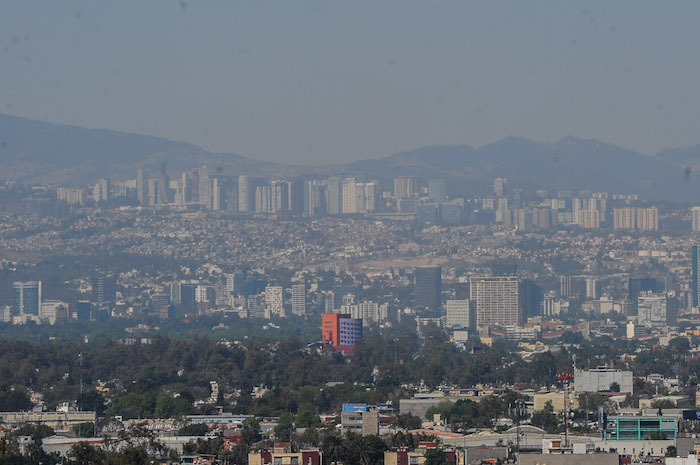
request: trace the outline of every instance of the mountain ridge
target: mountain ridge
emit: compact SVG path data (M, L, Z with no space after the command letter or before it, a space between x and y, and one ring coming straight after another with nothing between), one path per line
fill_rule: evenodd
M636 193L647 199L687 201L700 195L700 179L687 173L688 166L691 171L700 170L700 145L683 148L667 149L651 156L595 139L585 139L569 136L550 142L543 142L512 136L476 148L469 145L433 145L401 152L381 158L315 166L254 160L238 154L210 152L194 144L147 135L50 123L0 113L0 176L29 184L87 184L107 175L117 179L133 179L137 168L156 170L165 161L170 172L178 172L207 164L211 172L277 177L344 175L386 180L402 175L415 175L427 178L443 177L447 179L452 190L460 195L476 194L489 187L494 177L508 177L514 185L563 189L585 189L615 193Z

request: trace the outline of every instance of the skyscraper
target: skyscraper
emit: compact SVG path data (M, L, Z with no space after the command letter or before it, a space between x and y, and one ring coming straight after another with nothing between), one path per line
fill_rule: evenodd
M403 199L412 198L418 194L418 182L419 178L414 176L401 176L394 179L394 195L395 199Z
M285 317L283 302L283 288L279 286L267 286L265 289L265 312L267 319L273 316Z
M342 213L357 213L356 204L357 201L356 196L356 187L357 183L354 177L343 179L342 190Z
M42 281L30 281L26 282L13 282L14 294L14 302L13 315L33 315L38 317L42 299Z
M342 182L339 177L330 177L327 182L327 193L328 197L327 204L327 208L328 214L335 215L342 213L342 201L343 195Z
M447 181L444 179L430 179L428 182L428 194L431 199L436 202L443 202L447 200Z
M137 171L136 184L137 196L138 202L140 206L146 205L147 200L146 185L146 174L142 168L138 168Z
M424 307L432 309L438 309L441 305L441 294L442 290L441 285L441 267L424 267L420 268L416 268L414 272L415 286L415 306L420 307Z
M92 277L92 301L99 303L112 302L116 301L116 281L115 276L107 275L97 272Z
M299 316L302 316L306 315L306 284L304 283L292 284L292 314Z
M208 166L202 166L199 170L199 202L204 209L211 209L211 190L210 179L208 173Z
M250 192L249 177L245 175L241 175L238 179L238 200L239 204L238 211L244 213L250 212Z
M445 324L446 328L461 327L469 328L471 323L470 318L470 300L446 300L446 322Z
M480 327L495 325L521 325L523 321L522 303L520 296L520 279L515 276L493 276L489 277L473 277L470 281L470 295L476 306L476 325Z
M692 214L692 231L695 232L700 232L700 206L695 206L691 208Z

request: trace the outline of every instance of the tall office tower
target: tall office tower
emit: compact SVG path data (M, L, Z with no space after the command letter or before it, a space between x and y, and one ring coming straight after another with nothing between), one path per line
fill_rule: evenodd
M306 182L301 179L296 179L293 181L289 182L289 203L288 208L292 213L296 214L300 214L304 213L305 207L304 209L305 190Z
M199 168L199 202L204 209L211 209L211 189L210 180L208 172L208 168L206 165Z
M270 212L275 213L288 208L289 202L288 193L289 195L289 188L286 181L282 181L274 180L270 182Z
M447 181L444 179L430 179L428 182L428 195L433 201L438 202L443 202L447 200Z
M13 315L34 315L38 317L41 306L42 298L42 281L30 281L26 282L13 282L14 300Z
M158 192L157 187L157 180L154 178L148 178L148 206L154 206L158 204L157 197Z
M342 213L356 213L356 182L355 178L344 178L342 186Z
M699 307L700 295L700 254L699 246L696 245L692 247L692 304L695 308Z
M76 319L80 321L89 321L91 317L91 303L88 301L82 300L77 302L76 309Z
M324 294L324 313L334 313L335 305L335 296L333 291L326 291Z
M264 291L265 299L265 315L267 319L273 316L283 317L287 316L285 314L283 302L283 288L279 286L267 286Z
M695 232L700 232L700 206L695 206L691 208L692 214L692 231Z
M423 267L414 269L415 289L415 306L436 309L440 308L442 302L441 297L442 288L441 285L441 267Z
M303 213L309 216L315 216L321 214L325 211L325 203L321 183L317 180L311 180L313 181L304 182L303 203Z
M470 300L446 300L446 320L445 324L446 328L462 327L469 328L471 323L470 318Z
M116 301L116 277L97 272L92 277L92 301L99 303L112 302Z
M659 294L665 292L665 279L660 279L649 277L643 278L629 278L628 283L628 291L629 293L628 298L631 303L634 315L637 313L637 303L639 295L646 291Z
M365 211L369 213L376 211L378 192L378 185L376 181L372 181L364 184L365 190Z
M187 171L183 171L181 175L180 186L179 186L181 194L181 204L184 205L191 200L191 185L190 178Z
M139 205L146 205L148 200L147 195L146 174L142 168L138 168L137 171L136 182L137 198Z
M327 203L327 212L331 215L336 215L342 213L343 191L343 185L341 179L338 177L332 177L327 180L327 194L328 198Z
M571 222L574 224L580 224L580 213L582 209L582 202L580 198L572 198L571 201L571 207L572 217Z
M572 293L572 280L571 276L560 276L560 296L566 298L571 297Z
M238 210L239 212L246 213L250 211L250 192L249 177L245 175L238 176L238 204L239 202Z
M300 316L306 315L306 284L304 283L292 284L292 314Z
M169 195L168 190L169 180L167 174L166 162L161 162L158 178L158 204L165 204L169 203Z
M508 197L507 184L507 178L494 178L494 197L498 198Z
M395 199L405 199L412 198L418 195L418 190L419 178L414 176L401 176L394 179L394 195Z
M215 211L219 211L222 209L221 194L221 190L222 186L218 177L214 177L211 181L211 192L212 198L211 205L211 209Z
M586 298L592 299L596 299L598 295L597 290L597 282L596 278L591 277L587 277L585 281L586 289Z
M493 276L489 277L473 277L470 281L470 295L476 306L476 325L480 327L487 327L493 325L520 325L524 322L520 292L520 279L515 276Z
M636 217L637 229L644 231L653 231L658 230L658 207L650 207L648 208L638 208L636 213Z
M257 186L255 190L255 212L270 213L273 211L272 196L272 191L271 186L267 185Z
M235 273L228 273L226 274L225 275L225 292L227 297L231 295L235 295L235 283L236 277Z
M357 213L363 213L363 214L367 212L366 205L366 183L355 183L355 208L354 212Z
M522 308L523 320L524 321L531 317L536 317L541 315L541 307L543 296L542 288L536 284L533 280L527 279L522 279L520 287L520 299Z

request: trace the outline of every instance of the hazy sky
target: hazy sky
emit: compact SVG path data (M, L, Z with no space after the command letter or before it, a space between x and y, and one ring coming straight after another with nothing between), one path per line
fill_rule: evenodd
M650 154L666 146L694 145L700 142L700 2L600 1L442 1L438 2L328 1L167 1L163 0L75 1L5 1L0 18L0 112L55 122L151 134L195 143L213 151L232 152L258 159L310 163L374 158L431 144L465 144L480 146L510 135L549 141L568 135L597 138Z

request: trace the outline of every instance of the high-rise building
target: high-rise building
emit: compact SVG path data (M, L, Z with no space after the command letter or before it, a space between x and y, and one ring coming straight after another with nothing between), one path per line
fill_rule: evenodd
M33 315L38 317L41 306L42 298L42 281L30 281L26 282L13 282L14 300L13 315Z
M136 182L137 198L139 205L143 206L147 204L147 194L146 187L147 189L146 180L146 174L142 168L138 168L137 171Z
M650 207L648 208L638 208L636 217L637 229L641 231L654 231L658 230L658 207Z
M343 212L342 205L343 207L343 186L341 178L337 177L330 177L327 182L327 194L328 198L327 203L327 210L329 215L336 215Z
M527 279L522 279L520 289L520 298L522 306L523 320L524 321L531 317L535 317L541 315L541 311L543 295L542 288L536 284L533 280Z
M695 206L691 208L692 214L692 231L695 232L700 232L700 206Z
M204 209L211 209L211 187L209 175L207 166L203 166L198 170L199 178L199 183L198 187L199 191L199 202Z
M415 176L401 176L394 179L394 195L395 199L406 199L416 197L418 194L419 178Z
M571 297L572 293L572 280L571 276L560 276L560 296L566 298Z
M469 328L472 322L470 318L470 300L447 300L445 305L446 309L446 322L445 324L446 328L460 327Z
M586 229L600 229L600 212L597 210L581 210L579 213L579 227Z
M238 176L238 211L242 213L246 213L250 211L250 192L249 177L245 175Z
M302 316L306 315L306 284L304 283L292 284L292 314L299 316Z
M154 206L158 204L158 191L157 187L158 183L156 178L148 178L148 206Z
M168 190L169 180L167 174L166 162L162 162L160 166L158 177L158 204L165 204L169 203L169 195Z
M415 286L415 306L433 309L438 309L441 305L441 294L442 290L441 283L441 267L426 267L416 268L414 272Z
M493 325L515 325L520 326L523 322L522 302L520 296L520 279L515 276L492 276L488 277L473 277L470 281L470 295L476 306L476 326L485 327Z
M613 209L613 222L615 230L625 229L632 230L649 231L658 230L658 207L641 208L626 207L624 208L617 208Z
M92 302L101 303L112 302L116 301L116 277L97 272L92 277Z
M446 201L448 197L447 192L447 181L444 179L430 179L428 182L428 195L433 201L438 202L442 202Z
M267 319L273 316L282 317L286 317L283 302L283 288L280 286L267 286L265 289L265 312Z
M677 324L677 302L672 293L653 293L648 291L644 291L639 295L637 303L638 310L637 314L639 324L652 326L653 327L675 325Z
M499 198L508 197L507 186L507 178L494 178L494 197Z
M637 313L637 308L638 298L642 293L646 291L658 294L665 292L665 279L660 279L649 277L643 278L629 278L628 283L629 300L631 303L634 315Z
M598 297L597 288L597 282L596 278L591 277L587 277L585 281L586 287L586 298L591 299L595 299Z
M343 180L342 189L342 213L357 213L356 204L357 200L356 195L356 186L357 184L355 178L350 177Z
M110 199L110 182L109 178L103 178L96 182L93 186L93 199L95 202L106 201Z
M88 301L82 300L77 303L76 308L76 319L82 321L89 321L91 317L91 303Z

